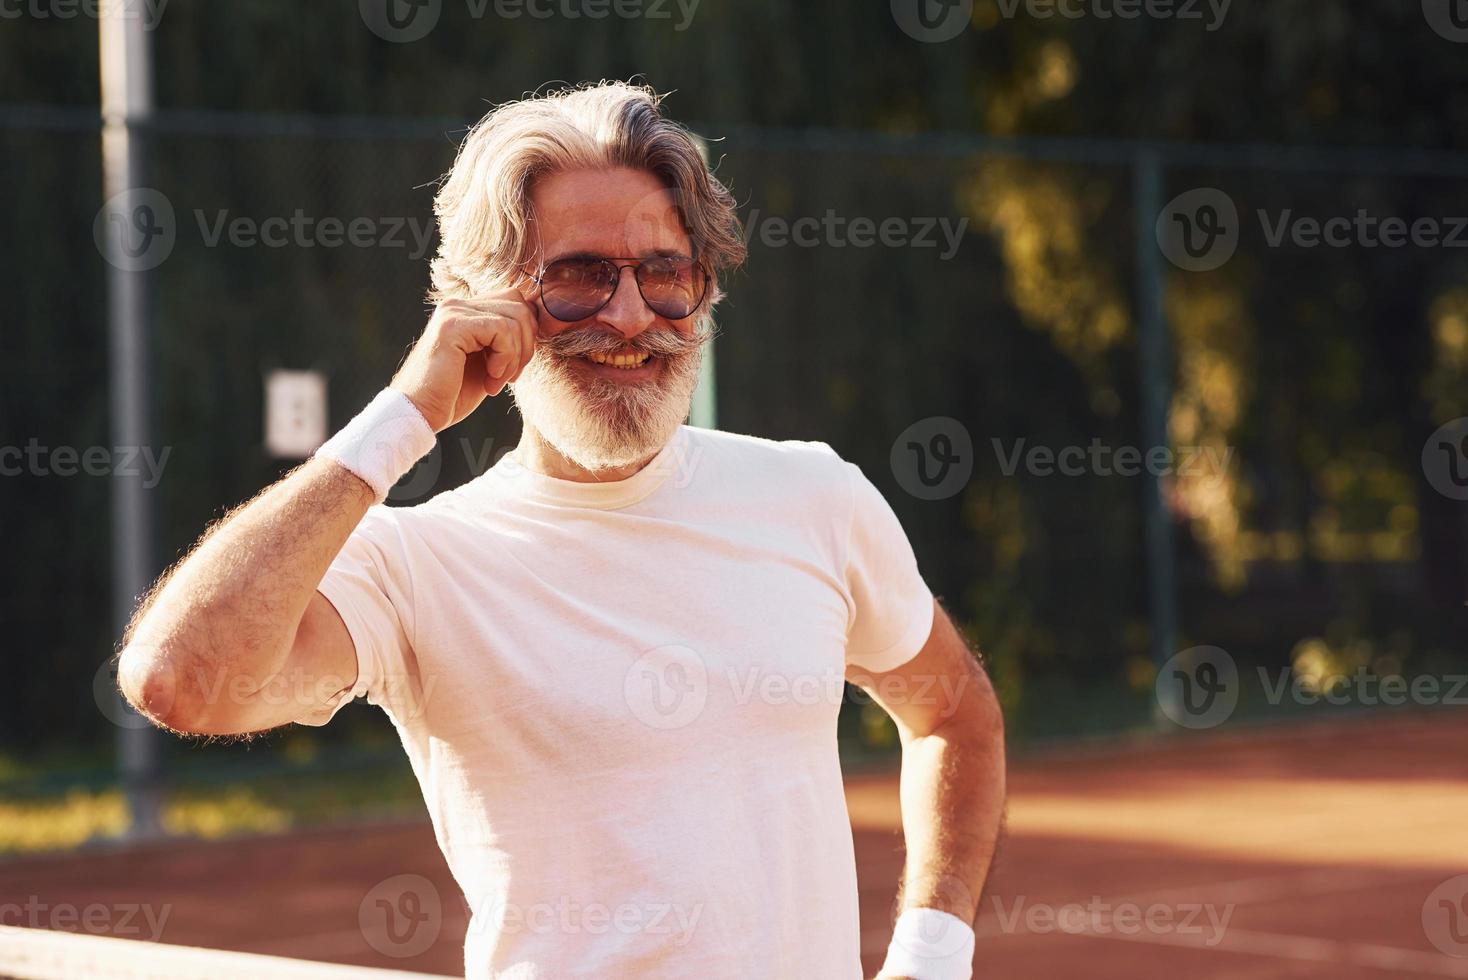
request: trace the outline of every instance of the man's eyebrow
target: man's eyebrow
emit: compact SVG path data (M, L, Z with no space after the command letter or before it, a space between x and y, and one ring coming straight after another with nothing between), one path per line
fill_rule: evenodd
M561 254L547 260L547 264L558 261L575 260L580 261L600 259L605 256L597 253L586 251L577 251L575 252Z
M586 251L576 251L554 256L556 257L545 260L547 265L555 262L572 260L577 261L598 260L614 257L601 253ZM660 248L647 251L640 258L686 258L690 257L685 251L673 248Z

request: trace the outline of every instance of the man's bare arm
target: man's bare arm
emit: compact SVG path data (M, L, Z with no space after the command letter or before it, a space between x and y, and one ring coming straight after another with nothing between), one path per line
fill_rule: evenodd
M332 459L316 457L216 524L184 560L155 585L129 626L119 664L119 683L127 700L158 724L177 731L204 734L235 734L265 730L302 717L356 681L356 655L349 632L334 607L316 590L332 563L375 499L365 481ZM535 351L536 312L518 293L508 289L477 301L450 300L441 305L393 380L393 387L407 395L435 433L460 420L518 376Z
M932 907L971 923L976 916L981 894L1002 832L1005 800L1004 720L989 679L940 605L935 600L933 629L923 649L907 663L887 673L851 673L849 679L867 692L891 715L897 726L903 750L900 789L902 822L907 851L902 884L901 910Z
M314 458L218 523L177 567L157 585L133 621L119 664L119 683L128 701L157 723L180 732L228 734L265 730L289 722L312 707L278 697L259 697L270 683L280 687L288 670L309 683L284 685L286 690L310 690L323 679L340 682L327 696L356 681L355 650L344 625L332 606L316 590L327 569L374 500L368 485L334 461Z

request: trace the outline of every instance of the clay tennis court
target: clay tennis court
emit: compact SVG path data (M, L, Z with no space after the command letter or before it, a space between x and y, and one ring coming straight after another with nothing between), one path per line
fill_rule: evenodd
M1465 909L1462 892L1448 892L1456 907L1424 925L1423 905L1439 886L1468 869L1468 714L1444 713L1348 718L1246 732L1180 736L1169 740L1052 750L1020 759L1011 766L1009 835L980 915L976 976L996 978L1333 978L1468 977L1468 919L1444 918ZM145 903L168 910L163 942L438 974L458 972L467 914L426 824L345 828L212 844L182 843L76 856L18 859L0 865L0 903L29 895L52 905ZM860 775L847 780L861 881L864 961L870 974L880 963L899 864L897 788L892 775ZM359 926L359 907L387 878L422 874L443 900L436 940L417 956L388 955L406 948Z

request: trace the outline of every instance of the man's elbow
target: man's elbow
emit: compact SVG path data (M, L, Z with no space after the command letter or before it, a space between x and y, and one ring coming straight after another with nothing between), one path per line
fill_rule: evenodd
M133 643L125 648L119 656L117 678L120 691L127 702L141 715L160 727L186 733L193 718L181 690L179 672L162 652Z
M117 676L119 688L124 698L138 713L158 727L177 733L202 735L231 733L233 719L221 717L221 709L228 706L216 703L194 684L190 683L181 655L134 642L126 647L119 656Z

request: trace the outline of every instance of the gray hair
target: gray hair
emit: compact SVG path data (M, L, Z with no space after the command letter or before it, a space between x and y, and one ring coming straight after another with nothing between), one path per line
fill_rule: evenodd
M535 250L529 192L536 178L570 170L624 167L649 171L669 189L697 257L705 264L714 280L700 312L704 317L721 297L719 274L739 266L747 251L732 195L711 172L695 138L687 129L661 115L661 97L647 86L603 81L496 106L470 130L435 200L441 242L432 266L432 301L440 302L514 284Z

